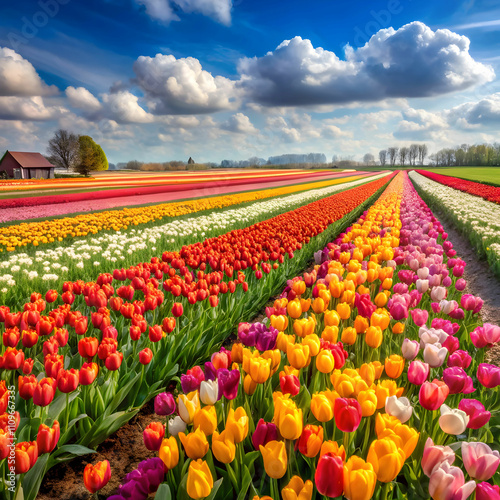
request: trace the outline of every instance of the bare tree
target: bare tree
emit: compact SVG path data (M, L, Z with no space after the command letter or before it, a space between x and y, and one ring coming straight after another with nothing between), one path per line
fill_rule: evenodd
M428 153L428 149L426 144L421 144L419 145L418 146L418 156L420 165L423 165L426 157Z
M390 161L390 165L393 166L395 165L398 154L399 149L396 147L391 147L387 150L389 157Z
M399 151L399 157L401 166L404 166L408 158L409 152L409 148L405 146L406 147L401 147Z
M416 164L416 160L418 156L419 145L417 144L411 144L410 148L409 149L409 164L414 166Z
M379 158L380 164L383 168L386 164L387 160L387 155L388 153L386 149L379 151Z
M49 160L56 166L61 168L68 169L75 167L78 163L79 149L79 136L63 129L60 129L55 132L54 136L50 141L47 149Z
M375 161L374 155L370 154L371 153L366 153L363 158L363 162L367 165L373 165Z

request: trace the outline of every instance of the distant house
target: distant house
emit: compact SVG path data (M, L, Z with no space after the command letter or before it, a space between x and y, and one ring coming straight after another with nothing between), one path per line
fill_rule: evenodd
M9 177L14 177L24 179L29 179L33 178L38 179L45 178L43 179L54 178L54 174L55 166L48 161L40 153L28 152L21 152L7 151L0 161L0 172L5 171Z
M190 157L188 161L188 165L196 164L195 163L195 161Z

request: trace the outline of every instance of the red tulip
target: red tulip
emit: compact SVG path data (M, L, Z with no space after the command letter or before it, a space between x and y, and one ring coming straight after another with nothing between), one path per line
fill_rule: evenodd
M437 410L444 403L449 393L449 389L445 382L435 379L431 382L425 381L421 387L419 393L419 401L422 407L428 410Z
M113 297L113 296L109 298L108 303L109 308L113 310L114 311L119 311L121 307L123 304L123 299L120 297Z
M49 317L45 316L40 318L40 319L36 324L36 330L38 334L42 336L49 335L51 334L55 327L55 320L53 317Z
M9 455L10 451L10 447L13 441L13 437L11 433L8 429L6 430L0 428L0 461L7 457Z
M52 290L47 291L45 297L46 302L51 303L55 302L56 301L58 296L58 292L56 290L50 289Z
M149 326L149 337L150 341L154 343L158 342L162 339L163 335L163 331L161 326L159 325Z
M320 457L315 474L315 482L318 492L322 495L333 498L341 496L343 492L343 472L344 468L342 458L331 453L326 453Z
M172 313L175 318L182 316L183 312L183 306L181 303L177 303L177 302L173 304L172 309Z
M60 370L57 377L57 382L58 388L61 392L65 393L69 393L74 391L78 387L79 379L79 370L75 369L70 369L68 370Z
M132 325L130 328L129 333L130 331L130 336L131 340L136 341L138 341L141 336L142 333L140 328L137 326Z
M167 317L163 319L162 326L163 330L167 333L171 333L175 328L176 324L176 318L172 317Z
M3 356L3 369L10 370L15 370L19 369L22 365L24 361L24 352L21 350L18 351L17 349L9 347L8 346Z
M19 394L24 400L28 400L32 398L34 392L37 385L37 379L33 374L28 376L19 376L18 380Z
M50 354L45 357L44 362L44 366L46 375L51 378L56 379L60 370L64 369L64 356L57 354Z
M97 338L91 337L85 337L80 340L78 344L78 348L79 354L83 357L90 359L97 353L99 343Z
M51 336L48 340L43 342L43 346L42 350L44 357L50 354L57 354L59 347L59 343L58 343L56 338Z
M86 333L88 326L88 318L85 316L83 316L77 320L74 325L75 330L76 334L80 335L84 335Z
M300 391L300 383L298 377L294 375L288 375L280 377L280 387L283 394L290 394L295 397Z
M15 474L22 474L28 472L34 465L38 458L38 448L36 440L31 442L23 442L15 444Z
M9 400L9 392L7 389L6 383L3 379L0 382L0 414L2 414L6 412Z
M99 368L96 363L84 363L81 368L79 374L79 383L82 385L89 385L93 383L96 378L98 374Z
M38 450L39 454L50 453L54 450L59 440L60 434L60 425L56 419L53 423L52 427L48 427L47 425L43 424L40 425L38 430L37 439Z
M336 398L334 406L334 417L336 426L343 432L352 432L356 430L360 424L362 413L361 407L357 400L353 398Z
M30 358L27 359L26 358L23 364L22 370L25 375L29 375L32 371L34 363L34 360Z
M145 348L139 352L139 360L141 364L146 365L150 363L152 359L153 355L153 353L150 348Z
M90 493L95 493L104 487L108 482L111 476L111 471L109 462L105 459L104 461L98 462L95 466L91 464L87 464L84 470L83 478L85 486Z
M36 331L31 329L29 330L24 330L22 333L22 343L23 347L28 348L32 347L37 344L39 336L38 335Z
M75 295L74 293L70 291L65 291L67 292L62 293L61 297L64 303L67 304L72 305L75 299Z
M54 337L60 347L64 347L67 343L69 338L69 333L67 329L61 328L56 328L54 332Z
M159 422L152 422L144 429L143 434L143 438L144 444L148 450L155 451L159 451L165 432L165 428L163 424Z
M16 327L12 328L9 328L4 332L2 337L4 346L14 348L16 347L19 341L20 335L19 329Z
M113 371L118 370L123 360L123 354L120 352L116 352L108 356L105 360L105 365L108 370Z
M103 338L97 352L99 359L104 360L110 355L116 352L118 343L115 339L111 338Z
M54 398L55 392L57 387L57 383L55 379L48 377L40 380L35 388L33 395L33 403L38 406L44 407L50 404Z

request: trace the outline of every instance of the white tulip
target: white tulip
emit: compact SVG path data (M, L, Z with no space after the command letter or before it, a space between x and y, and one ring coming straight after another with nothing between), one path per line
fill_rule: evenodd
M200 399L203 404L208 405L213 405L217 402L218 398L218 382L215 380L210 380L208 381L202 381L200 387Z
M436 302L439 302L445 299L447 295L447 289L441 286L437 286L431 289L431 299Z
M443 347L438 342L433 344L426 344L424 350L423 356L425 361L429 366L433 368L442 366L447 355L449 351L444 347Z
M440 427L445 433L455 435L459 435L465 432L467 425L469 421L469 417L464 411L457 409L452 409L446 405L444 403L440 408L441 415L439 419L439 423Z
M423 267L419 269L418 268L417 274L419 279L422 280L426 280L429 275L429 268L427 267Z
M416 283L417 291L420 293L425 293L429 288L429 281L426 279L417 279Z
M169 419L168 423L168 427L169 433L173 436L177 436L179 432L185 432L187 427L187 425L184 421L180 416L177 416L172 419Z
M419 342L415 340L411 340L407 338L405 338L402 345L402 351L403 357L407 360L414 360L417 355L420 349Z
M404 397L398 398L394 395L387 398L385 403L385 407L386 413L399 419L403 423L409 420L413 412L413 408L408 398Z

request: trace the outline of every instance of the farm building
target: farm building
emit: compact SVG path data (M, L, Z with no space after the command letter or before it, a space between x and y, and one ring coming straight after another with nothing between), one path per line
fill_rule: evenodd
M0 172L5 171L8 177L14 177L24 179L29 179L34 178L38 179L43 178L54 178L54 173L55 167L39 153L29 152L21 152L7 151L0 161Z

